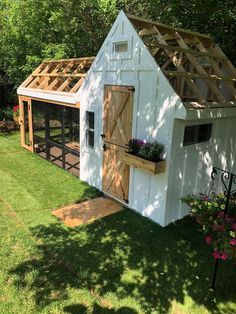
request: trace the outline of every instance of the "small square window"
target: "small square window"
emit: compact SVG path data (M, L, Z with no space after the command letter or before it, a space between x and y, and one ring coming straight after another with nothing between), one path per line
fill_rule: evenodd
M113 46L114 53L120 53L127 52L128 50L128 43L127 41L125 42L114 43Z
M90 147L94 148L94 112L86 111L86 137L87 145Z
M184 146L194 144L205 142L207 142L210 140L212 131L212 124L200 124L202 125L197 125L187 126L185 127L183 143Z
M204 125L199 125L198 138L198 142L202 142L209 141L211 136L212 128L212 124L202 124Z
M195 126L187 126L185 127L184 138L184 145L188 145L194 143L195 138L195 134L196 128Z

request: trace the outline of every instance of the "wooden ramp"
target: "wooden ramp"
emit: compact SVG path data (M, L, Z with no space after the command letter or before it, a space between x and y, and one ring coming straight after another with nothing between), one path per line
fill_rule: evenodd
M111 199L104 197L100 197L98 198L92 199L81 203L72 205L58 209L53 211L53 215L63 221L67 226L72 227L78 226L83 224L87 224L104 217L113 214L122 210L123 209L123 205Z

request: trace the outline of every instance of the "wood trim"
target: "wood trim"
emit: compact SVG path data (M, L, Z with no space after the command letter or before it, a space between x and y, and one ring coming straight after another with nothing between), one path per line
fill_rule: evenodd
M126 164L134 166L136 168L142 169L151 173L152 174L158 174L164 172L165 172L166 166L166 161L153 162L148 160L146 160L137 156L129 154L130 153L125 152L123 156L123 160Z
M63 102L56 101L52 100L44 99L36 97L31 97L19 96L20 99L20 97L28 100L29 99L42 102L50 103L53 104L51 105L56 104L69 107L76 108L80 108L80 102L77 101L76 104L71 104Z
M32 98L19 96L19 100L20 118L20 124L21 142L21 146L27 149L28 150L33 152L33 127L32 110L32 106L31 99ZM28 115L29 139L30 143L28 146L25 142L25 136L26 134L24 122L25 121L24 112L24 102L28 103L27 104Z
M212 41L210 37L208 36L197 32L189 31L179 28L170 26L165 24L159 23L149 20L144 19L133 15L127 14L128 19L137 26L145 28L150 28L151 26L155 26L160 30L164 32L171 33L177 31L187 37L191 37L190 38L197 36L202 38L206 41L210 43L212 43Z
M183 77L187 78L204 79L223 81L227 81L236 82L236 78L225 76L210 75L199 74L191 73L186 71L184 72L178 71L174 71L162 70L165 75L170 76Z

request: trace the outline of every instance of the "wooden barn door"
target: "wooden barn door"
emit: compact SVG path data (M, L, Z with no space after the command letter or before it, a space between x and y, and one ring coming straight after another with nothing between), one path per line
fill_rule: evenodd
M108 194L128 203L129 177L129 166L123 163L123 155L126 150L127 152L127 144L132 135L132 124L133 102L133 96L134 88L121 86L106 86L105 88L103 121L104 123L103 133L104 143L103 150L104 148L103 161L103 191Z

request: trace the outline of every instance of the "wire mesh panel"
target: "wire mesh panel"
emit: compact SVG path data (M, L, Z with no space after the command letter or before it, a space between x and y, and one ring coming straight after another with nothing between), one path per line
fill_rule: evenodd
M32 105L33 109L33 121L34 143L34 151L42 157L78 176L79 176L80 152L80 114L79 109L37 101L33 101Z

